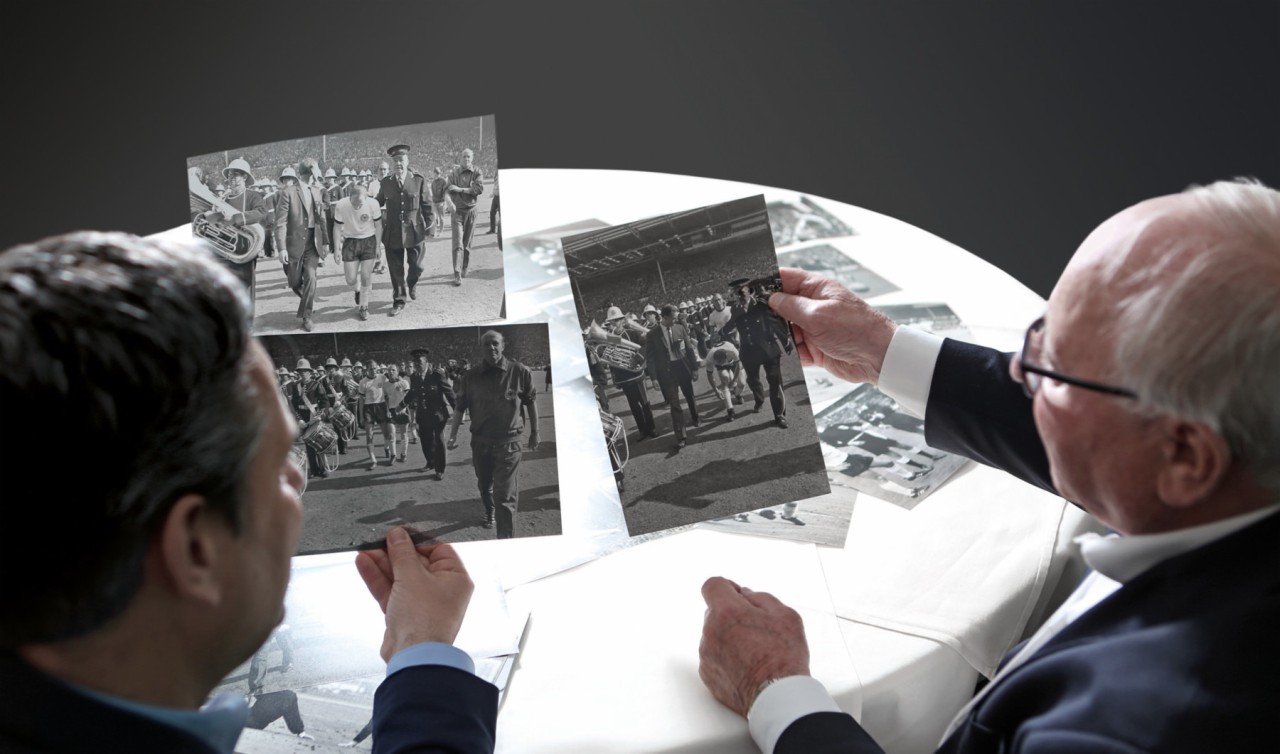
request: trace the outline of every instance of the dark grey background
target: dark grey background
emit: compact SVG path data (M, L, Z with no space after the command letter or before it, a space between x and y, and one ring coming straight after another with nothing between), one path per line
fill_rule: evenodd
M112 228L147 233L185 222L184 167L187 156L304 135L496 113L502 134L502 167L616 168L712 176L796 189L860 205L913 223L987 258L1044 294L1082 236L1106 216L1142 198L1241 173L1280 183L1280 8L1275 0L1180 3L1164 0L1025 2L846 0L839 2L596 2L585 0L503 3L473 2L318 2L26 4L2 26L4 218L0 246L74 228Z

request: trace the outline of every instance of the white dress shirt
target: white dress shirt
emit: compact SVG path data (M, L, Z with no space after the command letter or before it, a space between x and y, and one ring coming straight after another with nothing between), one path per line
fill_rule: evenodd
M1067 625L1121 587L1128 580L1171 557L1188 552L1244 528L1280 510L1280 503L1261 510L1192 528L1157 534L1128 536L1087 534L1075 538L1084 560L1093 570L980 693L956 715L943 737L944 741L963 721L974 704L1012 668L1020 665ZM901 408L923 419L932 379L944 338L907 327L898 327L883 361L878 388L898 402ZM765 754L772 754L780 735L795 721L809 714L840 709L820 682L808 676L793 676L774 682L761 691L748 713L748 726L753 739Z

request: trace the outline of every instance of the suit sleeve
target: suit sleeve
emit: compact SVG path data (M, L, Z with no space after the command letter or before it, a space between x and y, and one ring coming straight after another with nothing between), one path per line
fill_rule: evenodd
M472 674L455 668L436 665L417 665L396 671L383 682L375 694L372 723L373 734L378 750L389 752L454 753L492 752L494 748L498 697L498 689Z
M851 716L842 712L817 712L798 719L785 729L775 746L773 754L884 754L883 750Z
M1051 481L1047 457L1032 416L1032 402L1009 374L1010 354L946 338L939 354L931 383L925 418L925 436L929 446L958 454L1005 471L1023 480L1056 494Z
M286 229L291 205L291 191L286 189L277 193L274 231L276 249L287 251L287 233Z

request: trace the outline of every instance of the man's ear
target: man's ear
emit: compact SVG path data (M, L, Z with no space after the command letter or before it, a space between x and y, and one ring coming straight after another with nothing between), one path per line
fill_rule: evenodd
M172 507L166 517L159 535L159 550L160 562L174 591L182 598L191 599L213 606L221 602L224 586L221 579L221 559L229 556L224 550L231 537L230 527L220 514L211 510L205 498L195 494L188 494L179 499Z
M1202 422L1191 422L1170 417L1164 423L1165 438L1162 442L1163 465L1157 477L1157 493L1164 504L1176 508L1190 508L1207 498L1222 482L1232 464L1232 452L1226 440L1219 432Z

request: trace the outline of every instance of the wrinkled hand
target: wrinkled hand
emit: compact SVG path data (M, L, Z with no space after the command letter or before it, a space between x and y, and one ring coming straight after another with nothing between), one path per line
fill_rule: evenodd
M387 660L404 648L423 642L453 643L460 627L473 590L473 584L461 560L449 544L415 546L404 528L396 527L387 534L387 550L363 551L356 556L356 567L369 590L386 616L386 629L381 650L382 659Z
M721 577L712 577L703 584L702 592L707 608L700 647L700 677L716 699L745 718L763 682L794 675L809 675L809 654L802 621L798 613L767 593L751 591Z
M818 366L847 381L877 383L884 358L897 326L887 317L832 279L796 268L780 268L783 292L773 293L768 303L778 314L792 323L792 330L802 364Z

